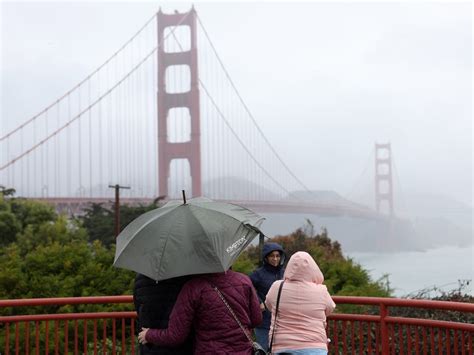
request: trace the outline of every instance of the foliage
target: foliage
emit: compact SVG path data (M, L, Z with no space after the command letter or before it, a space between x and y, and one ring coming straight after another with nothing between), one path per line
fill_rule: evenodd
M243 252L234 263L232 266L232 270L243 273L248 275L249 274L255 269L255 260L250 255L250 248L246 250L248 251Z
M29 200L22 198L14 198L10 200L10 210L16 217L20 222L23 230L29 226L31 226L35 229L45 222L53 222L58 217L53 207L47 204L43 203L38 203L37 201Z
M106 246L109 246L113 244L115 240L114 221L114 213L108 208L104 207L102 203L92 203L89 207L85 209L84 214L77 219L82 223L82 225L87 231L89 240L92 241L97 240L101 242Z
M17 233L19 233L21 229L21 224L13 213L9 211L0 211L0 246L6 245L10 243L15 241Z
M296 251L305 251L312 255L318 264L324 275L326 284L330 293L334 295L371 296L385 297L390 296L392 291L381 280L373 281L366 270L349 258L345 258L341 250L341 246L337 241L333 241L329 238L327 230L323 228L321 233L313 236L307 234L303 229L299 229L287 236L278 236L269 240L269 241L278 243L282 245L287 255L287 261ZM234 265L232 269L248 274L258 265L260 254L259 246L250 246L247 250L243 252ZM307 229L312 232L312 227Z
M445 291L437 287L429 288L421 290L416 293L405 296L405 298L416 299L427 299L439 301L446 301L457 302L474 303L474 296L468 293L468 290L471 280L459 280L457 287L448 291ZM463 322L474 324L474 314L465 312L438 310L421 309L413 309L397 308L390 312L393 316L407 317L411 317Z
M128 294L132 292L134 274L125 270L117 269L112 266L115 251L113 247L107 248L99 241L89 242L87 231L74 221L49 213L49 206L33 201L19 201L12 199L6 202L11 206L21 206L18 210L23 211L19 215L30 221L21 223L22 229L16 234L15 241L0 247L0 299L91 296ZM14 309L3 309L2 313L12 314ZM64 310L60 308L48 311L59 312ZM21 309L22 314L33 310Z
M53 222L57 217L57 215L51 206L33 201L14 197L15 190L0 186L0 247L5 246L12 242L16 241L17 235L26 229L31 227L36 228L44 222Z
M100 203L92 203L85 211L84 215L77 217L87 231L89 236L89 241L100 240L107 248L115 244L115 212L112 208L106 207ZM151 210L159 207L160 197L152 203L147 205L141 205L136 206L124 205L120 205L120 230L123 230L129 223L142 214Z
M14 195L16 192L16 190L12 188L6 188L5 186L1 185L0 186L0 196L5 197L7 197L14 196Z

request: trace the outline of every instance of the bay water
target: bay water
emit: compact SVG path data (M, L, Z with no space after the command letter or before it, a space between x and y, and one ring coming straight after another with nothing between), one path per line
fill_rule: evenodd
M446 292L458 288L459 280L470 280L469 285L462 291L474 296L472 283L474 276L474 245L460 247L456 246L446 246L424 251L409 251L385 253L365 252L349 252L344 255L351 258L369 272L374 281L386 274L389 274L389 285L394 291L394 296L401 297L417 293L422 290L437 288Z

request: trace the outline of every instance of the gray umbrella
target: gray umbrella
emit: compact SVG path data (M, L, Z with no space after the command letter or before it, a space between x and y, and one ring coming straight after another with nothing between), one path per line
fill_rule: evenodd
M145 275L155 280L161 280L184 275L220 272L228 270L241 252L260 232L258 228L262 224L264 218L245 208L237 205L213 201L205 198L194 198L185 203L181 201L171 201L162 207L148 212L140 216L130 223L117 237L114 266L132 270Z

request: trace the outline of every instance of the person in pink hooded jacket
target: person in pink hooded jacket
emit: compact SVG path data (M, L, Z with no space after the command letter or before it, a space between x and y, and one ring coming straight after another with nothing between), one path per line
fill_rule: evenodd
M326 333L326 316L333 311L336 306L328 292L326 286L322 284L324 280L324 276L313 258L306 252L299 252L294 253L288 262L284 276L283 281L277 281L273 283L266 297L265 305L272 313L272 317L269 338L270 340L275 327L272 349L272 353L276 354L281 353L322 355L327 353L327 347L328 339ZM275 311L279 286L283 282L277 318L275 322Z

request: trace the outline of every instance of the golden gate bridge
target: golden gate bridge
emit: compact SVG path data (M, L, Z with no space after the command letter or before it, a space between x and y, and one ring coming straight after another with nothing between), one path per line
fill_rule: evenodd
M119 184L130 187L122 192L122 199L130 203L150 201L159 196L178 199L183 189L191 196L204 195L214 199L236 202L261 212L302 212L336 216L343 215L372 219L385 219L393 214L393 201L390 144L375 144L375 210L348 200L322 201L296 176L270 143L253 116L229 74L201 20L194 9L184 13L165 14L161 10L151 18L107 60L62 96L16 127L1 135L2 154L0 167L1 185L15 188L20 196L46 200L70 211L77 211L90 202L105 202L114 197L109 185ZM305 198L293 191L305 191Z

